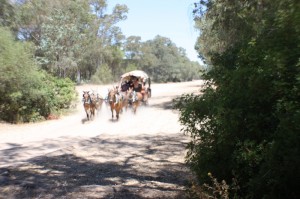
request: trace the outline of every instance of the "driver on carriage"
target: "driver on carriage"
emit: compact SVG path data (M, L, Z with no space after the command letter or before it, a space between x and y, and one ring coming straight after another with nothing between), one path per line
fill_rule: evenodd
M138 77L133 76L132 79L132 84L130 86L133 90L134 95L133 100L134 102L137 98L137 93L141 93L144 98L144 85L139 81Z

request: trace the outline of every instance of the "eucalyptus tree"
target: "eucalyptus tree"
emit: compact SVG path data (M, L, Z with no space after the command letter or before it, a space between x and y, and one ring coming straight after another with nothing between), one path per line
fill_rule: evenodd
M83 0L69 1L55 1L27 0L16 5L18 15L17 22L19 31L18 32L18 36L20 39L32 41L36 44L36 58L47 71L60 77L70 77L74 80L79 69L79 64L82 59L83 53L87 47L90 26L92 18L89 13L90 9L88 2Z
M106 14L107 5L106 0L96 0L92 1L80 0L69 1L47 0L25 0L24 2L16 4L17 12L18 35L20 39L33 41L37 47L36 56L44 68L55 75L62 77L69 77L80 82L80 78L90 79L91 77L102 64L107 64L113 71L117 71L120 66L116 64L120 58L116 55L115 50L119 51L122 41L124 38L120 29L115 25L118 21L126 19L127 7L122 5L116 5L111 14Z
M122 62L122 65L123 73L126 72L138 69L140 69L142 64L141 57L142 59L142 47L143 43L140 36L130 36L126 38L124 43L123 46L124 58Z
M122 73L121 62L124 56L121 49L125 37L122 33L120 28L115 25L121 20L125 20L127 17L126 13L129 11L126 5L117 4L113 9L111 14L106 14L101 10L101 6L96 6L95 11L97 18L95 22L98 26L97 33L97 40L99 40L101 50L99 51L101 52L98 57L99 61L99 65L97 65L97 70L103 64L107 64L110 68L111 71L114 78L117 78Z
M174 43L168 38L157 35L153 40L149 40L143 43L141 49L141 63L140 68L148 72L152 76L154 81L160 82L175 81L183 81L193 79L193 77L200 77L198 75L191 75L193 74L197 74L200 68L200 65L198 65L199 69L194 69L196 68L191 67L191 61L187 57L184 48L178 48L175 43ZM188 74L192 77L187 77L188 73L185 72L192 70L192 72Z
M175 62L175 59L172 59L172 52L176 47L174 43L168 38L157 35L153 40L149 40L144 43L146 52L144 52L143 59L148 60L149 60L149 57L153 59L152 64L146 65L147 66L142 66L143 70L147 71L153 78L154 81L167 81L168 78L171 71L170 69Z
M89 32L88 34L89 28L85 27L89 25L89 21L84 21L84 18L80 16L80 14L85 15L87 9L83 9L82 5L77 5L75 1L74 4L70 4L68 9L56 9L52 11L51 15L47 16L47 22L43 23L41 29L41 42L38 48L43 56L40 57L40 59L47 69L50 72L60 77L69 77L74 79L78 73L80 63L83 58L82 54L83 55L89 45L88 40Z
M16 23L18 31L18 37L23 40L30 41L34 42L38 47L41 41L41 27L43 23L47 20L46 16L50 15L50 14L53 9L54 5L58 5L60 1L56 0L52 1L50 5L50 1L32 0L26 0L22 2L17 2L14 4L16 12Z
M142 44L141 37L139 36L129 36L126 40L124 44L124 49L126 58L132 60L136 59L140 59L141 57L141 48Z

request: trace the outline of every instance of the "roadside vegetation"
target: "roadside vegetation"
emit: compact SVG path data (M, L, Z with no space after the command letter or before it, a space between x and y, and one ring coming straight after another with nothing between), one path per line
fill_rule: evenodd
M34 47L29 43L16 41L8 29L0 27L0 90L0 118L3 120L14 123L23 122L32 122L46 119L51 113L56 113L61 110L69 108L73 100L77 99L74 90L74 84L69 78L62 79L52 76L41 69L39 69L38 64L32 59L33 55L32 51Z
M176 100L176 107L180 112L180 120L184 127L183 132L190 135L192 140L188 146L187 162L198 177L198 181L194 185L192 190L197 197L204 198L287 198L298 198L300 194L298 186L300 177L300 144L300 59L300 6L299 1L295 0L282 1L278 0L255 1L245 0L241 1L233 0L208 0L195 3L194 17L201 34L196 45L200 54L210 70L205 75L206 84L202 95L186 95Z

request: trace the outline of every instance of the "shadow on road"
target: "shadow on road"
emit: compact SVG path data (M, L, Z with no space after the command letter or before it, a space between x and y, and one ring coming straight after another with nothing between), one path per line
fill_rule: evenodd
M72 147L68 147L64 149L30 159L23 164L0 169L0 194L0 198L184 198L184 186L190 177L188 170L184 164L182 159L187 141L185 137L171 135L165 136L154 136L147 135L126 137L120 138L100 135L96 137L78 142ZM6 151L1 151L5 159L22 152L22 147L18 146L13 146ZM1 175L1 171L6 174Z

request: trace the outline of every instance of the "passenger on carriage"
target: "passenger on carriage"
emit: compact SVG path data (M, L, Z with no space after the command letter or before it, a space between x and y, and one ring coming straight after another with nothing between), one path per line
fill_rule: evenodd
M137 97L136 95L138 95L135 93L141 93L142 95L142 99L144 99L145 89L144 90L144 86L141 82L143 81L139 81L139 79L137 77L133 76L132 79L132 83L130 87L133 89L134 94L134 98L133 100L135 101Z
M130 88L131 82L128 80L126 80L126 81L122 83L121 88L121 92L125 92Z
M143 87L143 85L139 82L137 77L134 77L133 80L133 85L132 83L133 91L137 92L141 92Z

